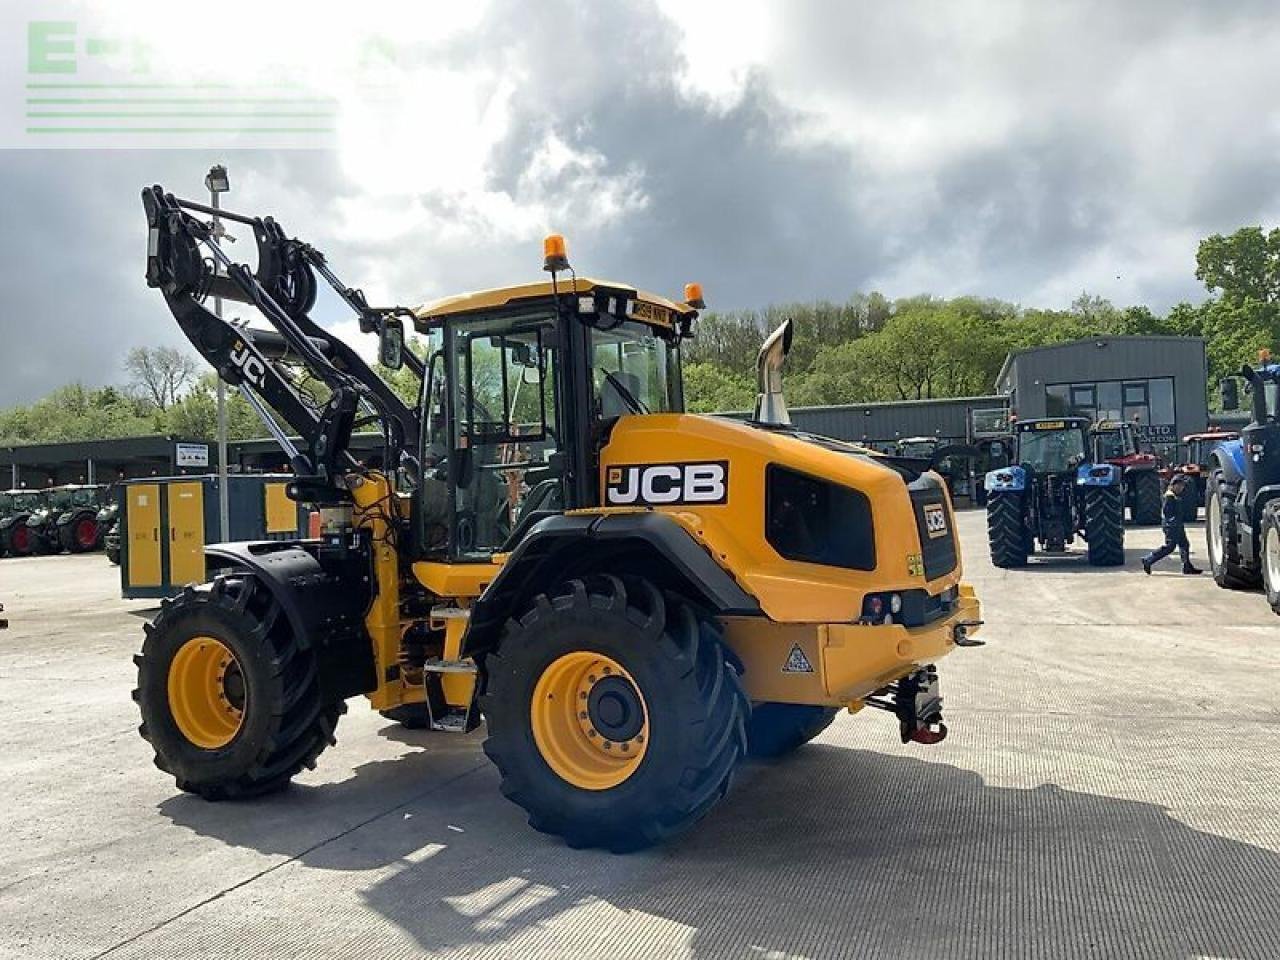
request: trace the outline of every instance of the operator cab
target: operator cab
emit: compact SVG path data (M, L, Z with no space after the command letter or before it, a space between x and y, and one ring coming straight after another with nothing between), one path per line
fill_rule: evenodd
M690 303L679 303L615 283L577 278L465 294L428 304L416 311L416 328L430 337L431 353L422 392L423 462L428 469L421 493L421 542L428 552L446 552L455 559L480 559L509 549L534 523L555 512L598 505L597 456L619 416L684 412L679 345L697 311Z
M1070 473L1087 460L1089 422L1083 418L1061 418L1048 420L1026 420L1015 423L1015 450L1014 463L1038 473Z

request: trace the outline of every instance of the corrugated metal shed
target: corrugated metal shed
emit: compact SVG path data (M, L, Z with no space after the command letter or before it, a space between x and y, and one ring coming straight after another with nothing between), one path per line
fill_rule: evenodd
M992 396L899 401L827 406L793 407L789 410L793 424L802 430L839 439L871 444L887 444L903 438L918 436L937 437L954 443L973 439L971 424L974 411L1000 411L1002 416L1008 410L1008 397ZM745 419L750 413L736 412L726 415Z

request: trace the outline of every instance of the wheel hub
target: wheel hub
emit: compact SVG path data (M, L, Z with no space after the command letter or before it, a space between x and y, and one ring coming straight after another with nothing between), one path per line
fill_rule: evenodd
M535 744L551 770L571 785L590 790L605 790L623 783L638 769L646 751L648 737L647 710L643 696L628 672L611 657L589 651L573 651L551 662L538 679L531 704L530 720Z
M241 667L231 650L221 641L209 636L197 636L187 640L174 656L170 666L167 683L170 711L179 730L188 741L203 749L219 749L232 742L241 729L247 698L247 692Z
M601 736L610 741L629 742L639 735L644 724L644 713L638 692L629 680L617 675L602 677L591 689L588 698L588 719Z
M90 547L96 542L97 526L94 520L85 518L78 522L76 529L76 537L78 544L82 547Z

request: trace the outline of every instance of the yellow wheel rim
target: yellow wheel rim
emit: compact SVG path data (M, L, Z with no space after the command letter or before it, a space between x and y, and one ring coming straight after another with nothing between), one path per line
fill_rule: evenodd
M206 636L196 636L185 642L174 657L169 670L167 686L170 709L178 729L188 741L203 749L217 749L225 746L233 740L242 726L246 696L243 674L239 663L229 648L219 640Z
M531 725L536 746L548 766L564 781L585 790L606 790L625 782L639 767L649 743L647 709L643 697L631 676L612 658L589 651L575 651L559 657L544 670L536 685L531 706Z

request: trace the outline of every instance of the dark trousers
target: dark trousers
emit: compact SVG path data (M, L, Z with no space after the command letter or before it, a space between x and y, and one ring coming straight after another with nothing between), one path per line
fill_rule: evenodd
M1184 566L1190 565L1190 545L1186 535L1185 526L1179 525L1175 527L1164 527L1163 531L1165 539L1164 545L1147 555L1145 559L1148 563L1153 564L1169 556L1176 550L1180 551L1181 558Z

